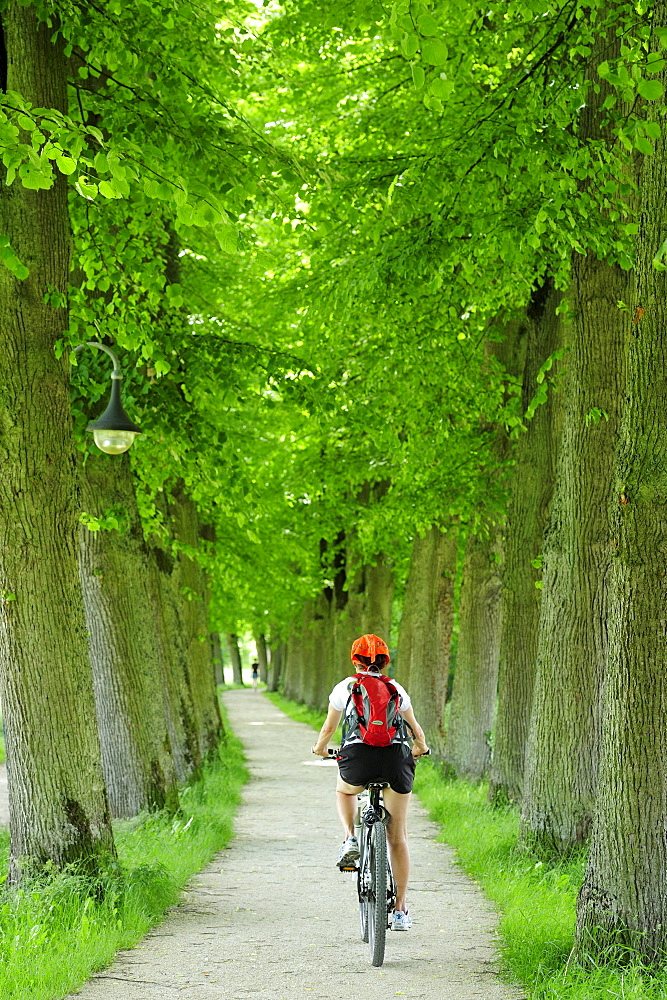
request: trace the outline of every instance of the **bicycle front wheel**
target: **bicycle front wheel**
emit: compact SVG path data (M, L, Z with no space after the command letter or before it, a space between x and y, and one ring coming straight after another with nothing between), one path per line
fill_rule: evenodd
M378 967L383 964L385 948L387 925L387 882L388 872L386 830L383 822L375 822L371 828L370 834L371 890L369 895L368 912L369 948L372 966Z
M359 831L360 857L357 877L358 883L359 913L361 938L366 944L369 940L369 910L370 906L369 895L371 880L369 849L369 832L367 826L361 826Z

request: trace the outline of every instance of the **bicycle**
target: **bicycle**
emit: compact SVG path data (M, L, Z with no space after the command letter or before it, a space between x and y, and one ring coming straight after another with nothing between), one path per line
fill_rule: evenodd
M357 864L341 867L341 871L356 872L361 934L362 940L369 945L371 963L375 968L383 965L386 940L386 931L390 928L396 900L396 885L391 868L387 848L386 826L391 816L381 800L382 789L389 787L389 782L372 781L365 784L365 792L360 795L355 831L360 847L360 857ZM338 753L329 749L329 755L333 757Z
M396 887L387 850L386 824L390 817L381 799L382 788L390 787L387 782L369 782L366 788L368 794L360 797L357 825L360 855L357 871L357 882L361 935L363 941L369 944L369 950L372 966L377 967L383 965L387 930L390 926L396 899Z

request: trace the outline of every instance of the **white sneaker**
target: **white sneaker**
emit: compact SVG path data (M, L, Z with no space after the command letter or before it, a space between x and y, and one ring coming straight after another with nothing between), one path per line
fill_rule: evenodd
M342 846L336 863L339 867L352 864L360 858L360 852L357 838L353 836L346 838Z
M412 926L412 920L407 911L396 910L392 915L391 930L398 931L408 931Z

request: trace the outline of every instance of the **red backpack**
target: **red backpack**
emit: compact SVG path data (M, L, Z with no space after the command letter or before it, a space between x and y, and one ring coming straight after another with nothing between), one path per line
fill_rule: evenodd
M405 724L399 710L400 700L399 693L389 678L381 674L365 674L356 673L350 691L350 696L346 708L342 744L358 737L365 744L377 747L386 747L393 743L398 732L400 738L405 736ZM351 700L354 711L348 712Z

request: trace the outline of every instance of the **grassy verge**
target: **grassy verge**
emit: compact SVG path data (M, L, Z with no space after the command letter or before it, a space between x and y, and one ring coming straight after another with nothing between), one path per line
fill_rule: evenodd
M15 892L0 893L0 997L4 1000L56 1000L77 987L95 971L108 964L119 949L132 947L178 898L184 883L230 841L234 815L246 774L241 746L228 729L217 758L209 763L201 780L181 791L181 812L177 817L153 814L114 824L118 858L94 887L89 879L73 870L38 881ZM5 833L1 843L5 872L9 838Z
M316 710L286 698L282 694L275 692L269 692L268 690L264 692L266 696L275 705L296 721L302 722L312 726L316 730L320 730L326 718L326 713ZM330 745L336 745L340 743L341 737L341 730L340 726L330 741Z
M500 950L505 977L521 986L530 1000L662 1000L667 997L667 974L652 974L639 963L629 964L623 968L594 967L584 970L570 959L577 893L583 877L585 859L583 854L566 862L546 863L516 848L519 815L515 809L493 810L486 802L486 786L446 779L435 762L423 760L417 769L415 791L441 829L439 838L454 848L461 867L478 882L499 912ZM292 717L319 729L325 716L271 693L271 701Z
M266 697L275 705L296 721L302 722L310 725L315 729L320 729L326 717L326 713L311 709L306 706L286 698L281 694L277 692L271 692L267 690L264 692Z

